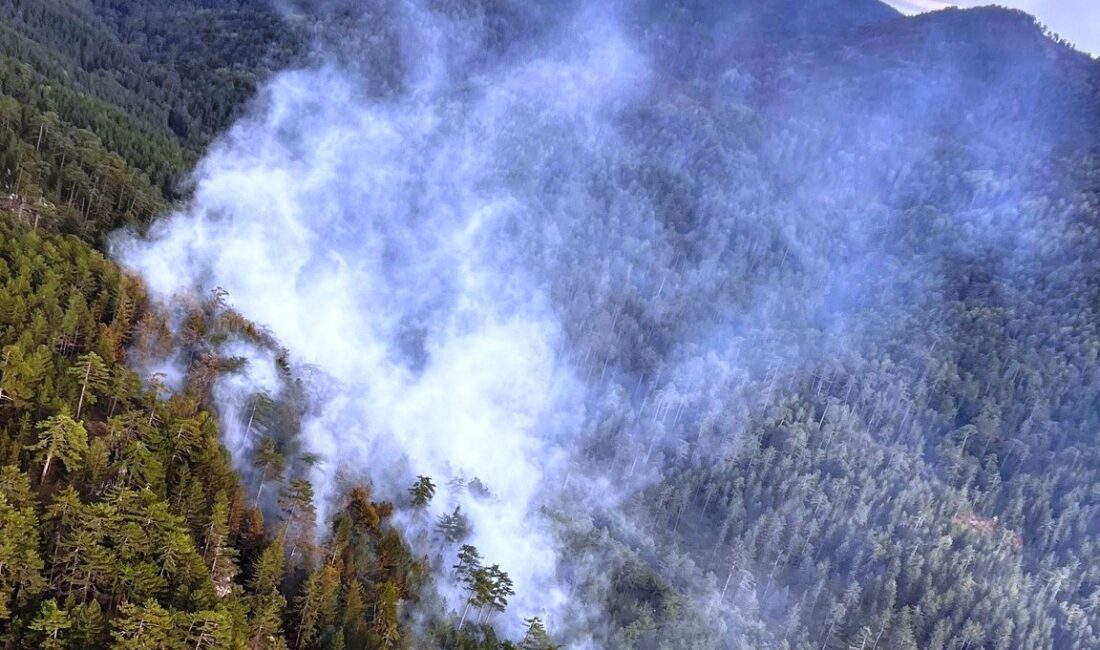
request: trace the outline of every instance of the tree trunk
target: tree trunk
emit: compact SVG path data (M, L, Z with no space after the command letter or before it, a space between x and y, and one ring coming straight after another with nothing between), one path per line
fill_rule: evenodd
M296 650L300 647L301 639L304 628L304 620L308 611L308 603L305 609L304 607L301 617L303 620L303 624L300 624L297 633L294 646L295 650Z
M40 483L44 483L46 477L52 460L52 453L47 455L44 465L42 473L40 479Z
M720 601L724 603L724 599L733 575L733 568L731 568L724 585L720 597Z
M877 650L878 645L885 630L886 624L886 620L885 618L880 626L880 629L876 636L875 642L871 650Z
M80 395L76 412L75 419L79 420L82 409L83 402L85 398L86 390L90 378L91 364L90 360L87 364L85 376Z

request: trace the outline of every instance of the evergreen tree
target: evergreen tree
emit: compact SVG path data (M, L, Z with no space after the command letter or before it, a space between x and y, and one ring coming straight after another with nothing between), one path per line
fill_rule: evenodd
M41 637L40 646L43 650L62 650L65 646L64 636L67 630L73 626L68 613L59 607L54 599L47 599L43 603L38 615L30 624L30 629L39 633Z
M465 514L461 512L461 507L456 507L454 511L450 514L442 515L437 522L436 529L443 537L446 541L451 543L463 541L469 537L470 533L470 526L469 521Z
M45 589L46 584L42 576L44 564L39 552L39 539L38 520L29 491L29 487L25 477L15 472L13 468L4 468L0 475L0 622L11 618L13 604L20 604Z
M112 627L112 641L111 650L184 650L187 646L185 636L178 630L171 613L154 600L150 600L141 605L125 603L120 606L120 616Z
M268 437L263 437L254 451L252 460L254 465L260 472L260 483L254 500L259 501L266 483L279 480L283 476L285 462L283 456L278 449L274 440Z
M205 530L204 556L218 596L224 598L233 592L234 580L238 572L235 560L236 551L228 545L229 532L228 523L228 503L224 491L219 491L215 497L210 517L210 521Z
M50 466L55 459L60 460L69 472L75 472L81 468L88 451L87 433L83 425L65 414L60 414L43 421L38 425L39 435L38 442L27 449L37 452L42 461L42 470L39 482L44 482L49 472Z
M553 644L542 620L537 617L524 620L527 625L526 633L519 645L519 650L555 650L559 647Z
M436 488L430 477L420 475L409 491L412 500L412 504L415 508L420 509L425 508L431 501L435 494Z
M284 515L283 528L278 540L291 551L292 557L299 555L309 555L313 547L313 530L315 518L315 507L313 501L313 489L311 483L305 479L296 478L291 480L288 485L279 495L279 503Z
M82 410L85 405L94 405L97 401L99 395L105 392L109 386L110 376L108 368L102 358L94 352L90 352L77 358L77 362L69 371L69 375L80 381L80 391L74 417L79 420L81 416Z

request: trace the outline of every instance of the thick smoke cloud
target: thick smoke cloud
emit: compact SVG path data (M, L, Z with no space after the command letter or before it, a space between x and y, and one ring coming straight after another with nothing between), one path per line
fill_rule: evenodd
M806 81L787 59L749 58L748 33L775 22L763 12L724 12L706 3L479 3L408 1L287 3L289 19L318 26L315 63L278 75L199 166L192 201L139 238L117 240L117 257L144 276L156 298L224 286L233 306L288 348L294 366L316 368L301 441L322 462L310 470L323 515L345 479L372 479L382 497L399 499L417 475L430 475L441 487L429 517L401 515L413 542L449 567L454 550L429 539L433 519L460 506L472 522L471 543L514 578L517 594L500 625L514 634L526 616L546 617L562 642L607 645L602 601L609 583L600 564L607 533L663 572L676 589L703 605L693 623L696 647L730 646L751 627L759 602L750 567L704 559L700 530L712 524L680 504L668 522L649 520L646 500L668 466L694 471L760 443L745 435L751 420L797 390L848 395L874 349L904 329L927 350L935 347L937 314L912 327L912 319L941 292L938 254L910 244L923 219L950 222L960 237L941 246L1019 236L1018 255L1029 256L1030 233L1020 224L1010 233L967 220L962 204L1009 205L1017 199L996 186L1028 175L979 146L990 136L978 116L956 140L973 144L957 154L997 172L962 180L929 162L943 156L941 142L924 134L956 130L963 77L950 68L904 78L883 97L853 82L838 87L827 64ZM233 354L248 359L247 373L222 380L217 390L226 444L247 475L250 446L249 404L255 392L279 390L276 359L241 342ZM858 419L851 408L833 399L817 426ZM896 17L880 7L851 24ZM928 205L937 193L961 204ZM450 606L461 610L459 593L448 593Z
M379 96L378 76L328 63L279 75L264 91L253 114L236 125L199 166L192 205L155 226L147 240L121 243L119 257L145 277L155 295L165 299L184 291L222 286L236 310L268 328L297 363L314 366L335 384L301 432L306 450L322 459L311 475L321 504L334 497L338 474L372 478L389 497L425 473L442 486L434 515L460 505L473 523L472 543L514 578L517 594L507 626L514 632L523 615L557 616L569 597L557 576L558 551L539 510L556 502L583 430L585 390L569 358L547 288L535 274L539 259L560 255L554 212L577 208L540 205L544 199L528 183L568 184L567 192L582 191L575 179L578 161L562 160L561 153L585 157L614 144L610 115L645 91L647 64L605 15L586 9L561 27L556 47L515 62L471 62L484 54L473 45L488 37L484 15L456 16L406 2L389 7L400 53L401 89ZM239 350L250 360L248 379L224 380L218 389L228 446L243 466L252 442L244 424L247 399L257 390L276 391L274 360ZM478 497L453 482L477 478L491 495ZM368 35L355 41L368 47L365 58L391 55L386 43L370 50Z

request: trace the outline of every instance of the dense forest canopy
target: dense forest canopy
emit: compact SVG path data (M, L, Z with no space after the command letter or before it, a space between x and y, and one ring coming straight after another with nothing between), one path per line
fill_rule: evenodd
M6 648L118 649L593 648L1008 649L1100 647L1100 332L1100 64L1052 37L1028 14L994 7L905 17L875 0L736 2L448 0L0 0L0 643Z

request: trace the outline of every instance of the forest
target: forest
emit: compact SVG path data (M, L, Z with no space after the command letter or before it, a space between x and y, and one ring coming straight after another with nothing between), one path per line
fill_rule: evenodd
M986 650L1100 648L1100 256L1100 66L1025 13L994 7L904 17L875 0L704 3L622 0L602 9L578 0L539 7L510 0L0 0L0 647L11 649L251 650L652 648Z

